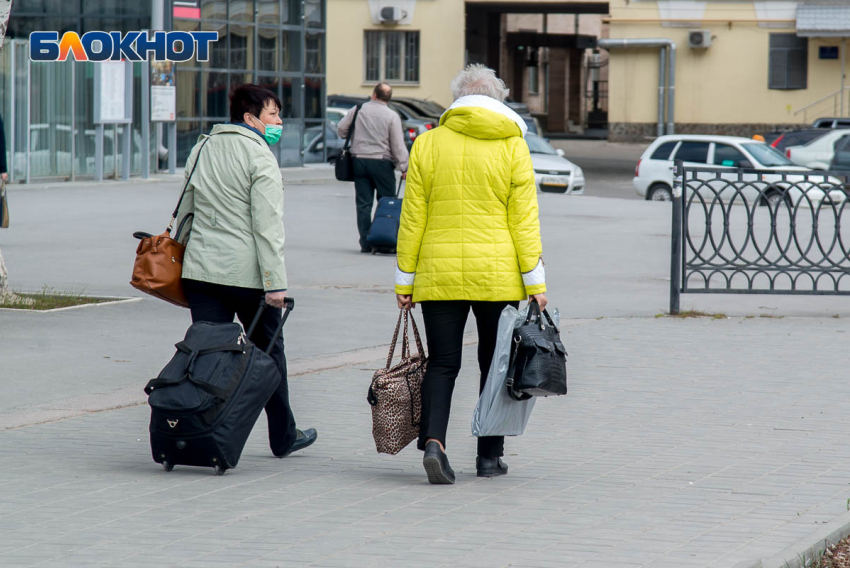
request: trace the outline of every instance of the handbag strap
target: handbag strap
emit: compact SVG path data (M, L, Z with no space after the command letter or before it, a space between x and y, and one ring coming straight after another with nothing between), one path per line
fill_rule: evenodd
M415 322L415 318L411 315L410 319L414 334L414 337L419 355L424 358L425 357L425 353L419 331Z
M401 328L402 319L404 315L405 310L400 310L399 318L394 332L391 344L386 366L385 368L388 369L391 367L393 357L396 346L398 340L398 336Z
M185 183L176 207L174 211L170 222L166 230L166 232L170 235L178 213L186 192L189 185L200 160L201 153L203 148L213 135L209 135L202 143L197 155L190 174Z
M356 121L359 111L363 104L360 105L356 105L355 109L355 113L352 120L352 124L345 141L343 146L342 151L348 151L352 137L355 130L356 125Z

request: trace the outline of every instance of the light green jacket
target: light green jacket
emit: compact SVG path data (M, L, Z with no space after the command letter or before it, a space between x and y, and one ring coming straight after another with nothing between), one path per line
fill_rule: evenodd
M177 224L189 213L194 213L185 253L182 274L183 278L225 285L274 291L288 288L284 260L284 236L283 215L284 191L280 168L266 141L252 130L238 125L215 125L210 136L201 136L186 162L186 178L190 175L203 141L208 138L177 216ZM186 235L181 233L179 240L186 243Z

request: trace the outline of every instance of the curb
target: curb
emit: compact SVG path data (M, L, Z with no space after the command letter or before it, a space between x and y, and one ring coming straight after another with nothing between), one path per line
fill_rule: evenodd
M798 541L778 554L769 558L742 562L734 566L734 568L806 568L805 560L813 556L820 556L825 550L828 543L837 543L850 535L850 510L832 521L824 525L806 537Z

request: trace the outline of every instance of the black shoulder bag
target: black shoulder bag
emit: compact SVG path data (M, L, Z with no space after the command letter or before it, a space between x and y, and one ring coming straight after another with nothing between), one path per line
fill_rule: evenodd
M353 120L340 155L335 164L335 176L338 181L354 181L354 173L353 158L349 149L356 125L357 116L362 105L356 105Z
M527 318L521 326L514 330L513 347L506 382L509 395L516 400L523 400L536 396L566 395L567 391L566 349L560 339L559 331L546 309L541 312L539 304L535 301L529 303Z

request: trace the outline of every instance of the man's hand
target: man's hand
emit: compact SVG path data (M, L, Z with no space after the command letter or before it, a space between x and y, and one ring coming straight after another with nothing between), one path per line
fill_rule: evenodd
M1 178L4 182L8 180L8 173L6 172L2 172L4 173L0 174L0 180Z
M272 306L278 308L284 308L284 301L286 297L286 291L281 291L279 292L269 292L265 294L265 301L267 305Z
M415 303L412 302L412 295L406 295L396 294L398 306L401 309L409 310L415 308Z
M548 303L547 297L544 292L540 294L536 294L529 297L529 302L536 300L540 307L541 311L545 309Z
M407 176L407 172L405 171L406 172L402 172L401 179L406 180Z

